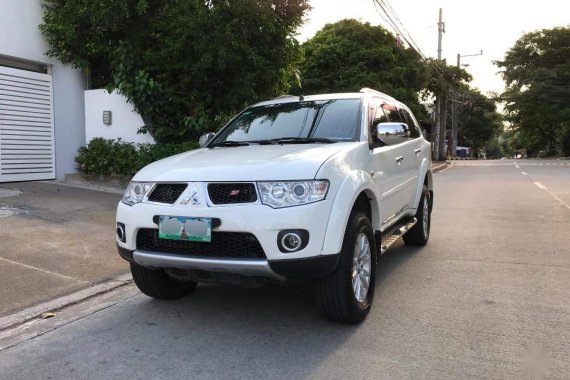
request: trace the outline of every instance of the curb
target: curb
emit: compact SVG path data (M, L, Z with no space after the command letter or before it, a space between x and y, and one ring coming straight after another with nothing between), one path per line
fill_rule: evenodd
M76 304L99 295L103 294L132 283L133 281L130 273L113 278L107 281L76 292L39 305L34 306L4 317L0 319L0 332L10 329L39 317L44 313L58 311L68 306Z
M448 161L444 162L446 163L435 164L437 165L432 165L432 173L434 174L439 172L445 169L449 166L450 162Z
M87 190L96 191L122 195L125 191L117 188L98 186L96 185L92 185L85 183L68 182L57 180L49 180L47 181L41 181L39 182L50 184L61 186L65 186L75 188Z

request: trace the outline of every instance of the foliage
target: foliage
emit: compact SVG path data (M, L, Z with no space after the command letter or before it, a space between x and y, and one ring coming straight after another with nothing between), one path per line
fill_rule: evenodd
M459 145L471 146L474 150L488 148L495 149L495 144L498 144L497 139L503 130L502 117L496 110L496 105L493 99L488 98L484 95L477 91L472 89L464 89L459 99L462 103L459 110L459 122L458 139Z
M464 90L469 89L467 82L472 81L472 76L463 69L453 65L449 65L442 61L434 59L429 59L427 78L427 83L421 96L425 97L431 95L446 94L452 91Z
M497 159L501 158L504 154L501 146L497 138L493 138L486 143L483 149L485 152L487 160L488 159Z
M469 82L473 77L462 69L455 66L448 65L443 61L430 59L428 67L428 82L426 88L422 93L422 97L436 96L435 120L435 124L432 129L432 140L434 143L433 158L437 160L444 160L446 155L447 121L452 107L449 107L450 103L450 95L455 91L469 88L465 82ZM451 150L453 144L448 144L448 150ZM440 103L440 107L436 106Z
M418 102L418 92L424 88L426 81L426 70L416 53L411 49L397 47L396 38L381 26L374 26L351 19L346 19L333 24L328 24L303 45L305 60L300 66L302 88L296 88L294 92L301 94L359 91L362 87L370 87L390 95L407 104L418 117L426 113Z
M47 54L73 66L91 70L94 85L119 90L132 103L145 122L145 127L159 142L195 139L202 131L213 130L231 115L250 103L285 92L297 64L302 56L294 35L308 7L308 0L97 0L44 0L44 23L40 27L50 46Z
M563 129L560 136L560 154L565 157L570 157L570 124L567 124Z
M506 89L500 97L506 104L507 118L518 132L517 141L528 151L529 155L537 155L539 151L548 152L558 148L568 153L567 131L570 126L570 43L570 27L559 27L524 34L506 54L505 59L494 63L501 69L501 73L506 83Z
M185 142L178 144L139 144L137 154L137 171L141 169L145 166L151 163L167 157L198 148L198 142Z
M116 140L99 138L94 138L87 145L80 148L79 153L75 160L78 165L78 170L83 173L88 174L111 175L133 175L139 170L145 166L157 160L190 150L197 148L197 143L165 144L140 144L136 146L130 143L124 142L120 139Z

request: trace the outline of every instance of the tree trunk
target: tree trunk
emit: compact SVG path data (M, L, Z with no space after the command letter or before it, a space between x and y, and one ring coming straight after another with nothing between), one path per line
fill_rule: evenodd
M459 115L459 105L457 102L457 98L456 96L452 98L456 101L452 101L452 134L451 155L452 157L456 157L457 145L458 123Z
M447 122L448 94L442 94L441 98L440 115L440 132L439 149L439 153L438 160L445 161L446 157L447 149L446 142L447 132L446 128Z
M434 160L438 160L439 156L440 126L440 106L439 95L436 95L435 105L434 110L435 115L434 120L434 124L432 130L431 137L433 149L432 150L433 153L432 158Z

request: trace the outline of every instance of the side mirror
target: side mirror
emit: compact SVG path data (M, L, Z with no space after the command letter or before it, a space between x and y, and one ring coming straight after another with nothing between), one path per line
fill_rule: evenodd
M386 145L395 145L409 140L410 136L410 130L407 124L403 123L385 122L376 125L374 131L376 135L377 140L381 142Z
M205 147L212 139L215 135L216 134L212 132L208 132L208 133L201 135L199 139L199 146L201 147Z

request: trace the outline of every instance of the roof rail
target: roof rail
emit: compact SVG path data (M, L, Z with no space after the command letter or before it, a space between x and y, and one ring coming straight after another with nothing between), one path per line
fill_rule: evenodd
M374 90L370 88L365 87L360 90L360 93L372 93L383 96L384 97L393 100L397 100L394 98L384 93Z
M286 95L281 95L274 98L272 100L284 99L289 98L298 98L298 96L289 95L285 94Z

